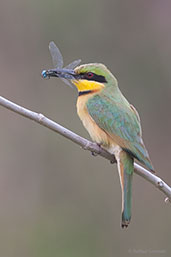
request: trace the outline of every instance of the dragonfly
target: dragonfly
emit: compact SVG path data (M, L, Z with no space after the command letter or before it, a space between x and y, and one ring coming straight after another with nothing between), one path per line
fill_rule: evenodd
M53 41L52 40L49 44L49 49L52 59L52 61L54 68L55 69L43 70L41 74L43 78L48 78L52 77L51 73L55 71L59 72L60 70L64 72L68 71L69 69L70 73L71 74L72 74L75 67L76 67L80 64L81 60L81 59L76 60L67 65L68 66L63 67L64 63L63 61L63 57L59 49ZM68 81L66 75L65 78L61 78L61 79L63 82L71 87L72 87L72 84Z

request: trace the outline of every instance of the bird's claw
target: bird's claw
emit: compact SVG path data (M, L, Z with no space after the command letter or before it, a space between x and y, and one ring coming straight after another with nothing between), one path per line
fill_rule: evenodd
M109 163L114 164L116 161L114 159L109 161L111 162Z
M91 152L93 156L97 156L98 154L98 153L91 151L93 152ZM99 148L101 148L101 144L97 143L95 144L97 144Z
M96 157L98 154L94 152L91 152L92 156Z

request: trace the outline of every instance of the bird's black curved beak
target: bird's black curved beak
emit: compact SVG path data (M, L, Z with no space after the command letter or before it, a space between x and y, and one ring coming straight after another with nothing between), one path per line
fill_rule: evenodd
M74 79L74 76L77 74L73 71L75 70L62 68L58 68L56 69L51 69L42 71L42 77L45 78L55 77L67 79Z

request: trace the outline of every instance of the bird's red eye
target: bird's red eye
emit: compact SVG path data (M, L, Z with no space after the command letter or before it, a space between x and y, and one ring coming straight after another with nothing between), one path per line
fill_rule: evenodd
M91 72L88 72L86 75L87 78L90 79L95 75Z

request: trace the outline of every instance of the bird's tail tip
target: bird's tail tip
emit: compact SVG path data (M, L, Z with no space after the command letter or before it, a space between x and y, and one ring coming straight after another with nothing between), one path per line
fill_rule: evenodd
M129 223L123 223L122 221L121 228L123 229L128 227Z
M131 218L132 217L125 217L124 213L123 211L122 216L121 227L123 228L127 228L130 222Z

